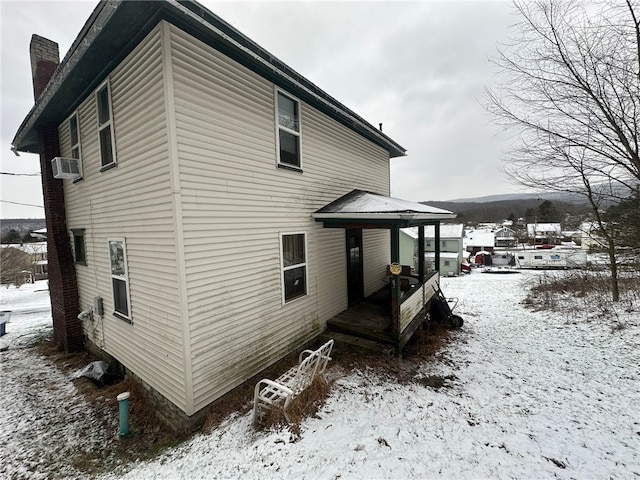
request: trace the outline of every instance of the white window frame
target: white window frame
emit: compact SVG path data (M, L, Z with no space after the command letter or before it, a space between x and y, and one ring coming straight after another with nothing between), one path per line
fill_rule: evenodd
M302 122L301 107L302 103L299 99L285 91L274 86L275 124L276 133L275 137L276 143L276 155L278 167L299 171L302 171L303 167L302 150ZM280 124L279 119L279 95L283 95L296 103L297 111L298 131L291 129ZM297 137L298 153L298 166L281 161L280 154L280 130L293 135Z
M132 311L129 281L129 274L127 256L126 242L125 238L111 238L107 239L109 259L109 270L111 281L111 285L114 316L130 323L132 323ZM111 244L114 243L122 243L124 275L118 275L113 273L112 265ZM123 281L125 285L125 289L127 305L127 310L126 314L120 311L116 310L116 293L113 287L113 280Z
M82 163L82 156L81 135L80 122L79 117L77 109L67 120L67 126L69 130L70 146L70 157L78 159L78 167L81 178L83 176ZM72 120L75 120L76 128L77 142L73 143L71 124ZM77 152L77 156L73 154L75 149Z
M112 92L109 79L107 79L95 90L96 119L98 130L98 147L100 159L100 171L104 171L116 166L117 162L116 155L115 137L112 101ZM103 161L102 155L101 132L107 128L110 128L112 162L105 164ZM109 120L100 125L100 108L99 95L106 87L107 93Z
M294 232L280 232L279 237L280 262L281 276L282 305L289 304L303 298L307 297L309 293L308 272L308 254L307 233L303 231L298 231ZM284 245L283 240L284 236L292 236L294 235L303 235L304 239L304 262L302 263L291 265L285 267L284 262L284 253L283 249ZM305 277L305 293L290 299L286 300L285 279L285 272L293 269L304 267Z

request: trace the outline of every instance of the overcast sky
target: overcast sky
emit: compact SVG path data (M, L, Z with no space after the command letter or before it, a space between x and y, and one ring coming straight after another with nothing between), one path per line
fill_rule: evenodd
M481 108L484 87L492 84L495 73L487 58L494 54L497 42L506 42L509 37L509 26L516 21L510 1L337 2L221 2L206 0L202 4L375 126L383 122L383 131L407 150L407 156L390 160L392 196L412 201L445 200L517 192L517 188L506 181L499 169L504 149L504 139ZM89 0L72 2L0 0L1 38L1 172L33 174L39 172L38 156L25 154L16 157L10 150L10 144L20 124L34 104L28 48L33 32L59 43L62 59L97 3ZM9 202L43 205L40 181L37 176L11 176L2 174L0 218L44 217L44 209L15 205Z

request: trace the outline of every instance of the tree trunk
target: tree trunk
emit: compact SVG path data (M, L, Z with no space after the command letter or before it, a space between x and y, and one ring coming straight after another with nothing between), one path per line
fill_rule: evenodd
M609 259L611 276L611 287L612 299L615 303L619 301L619 288L617 266L615 252L616 252L615 245L613 238L609 237L607 242L608 248Z

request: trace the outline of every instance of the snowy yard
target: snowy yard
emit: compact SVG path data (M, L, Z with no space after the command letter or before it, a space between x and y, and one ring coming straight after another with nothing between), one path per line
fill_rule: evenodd
M200 434L152 461L130 465L112 475L116 478L146 479L185 478L458 478L631 478L640 476L640 324L639 312L617 312L615 329L612 322L590 313L576 313L574 317L527 310L520 304L538 272L504 275L473 273L466 277L442 279L444 293L461 298L457 311L467 323L435 358L409 367L415 376L415 383L403 384L381 377L373 370L344 372L334 365L329 372L336 380L329 398L316 417L304 421L299 436L285 430L254 431L249 414L234 415L209 434ZM1 477L18 478L76 477L82 474L65 464L65 452L115 434L95 425L69 379L28 347L35 339L51 330L47 293L37 291L43 284L21 286L20 290L0 289L1 309L14 312L0 346L10 348L0 354L3 414L0 420ZM430 388L420 380L435 375L448 378L443 388ZM57 384L56 394L39 398L37 383Z

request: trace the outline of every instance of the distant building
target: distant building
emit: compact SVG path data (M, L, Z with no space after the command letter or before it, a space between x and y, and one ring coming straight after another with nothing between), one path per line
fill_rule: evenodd
M545 244L560 244L562 237L562 231L560 223L536 223L532 224L527 224L527 234L530 240L534 245Z
M601 234L597 223L593 222L585 222L580 225L580 244L583 250L594 250L606 248L606 242Z
M498 229L494 234L494 239L495 247L514 247L517 243L517 239L515 231L505 226L505 227Z
M495 245L495 239L494 232L490 230L469 230L465 232L464 243L464 250L473 256L480 251L493 252Z
M46 227L41 229L35 230L30 233L30 236L37 239L41 240L46 241L47 237L47 231Z
M444 276L459 275L461 272L461 265L463 261L463 252L464 226L461 224L442 224L440 227L440 274ZM418 252L418 234L417 227L401 229L401 263L407 265L411 265L415 268L417 264ZM425 258L427 269L433 269L435 260L435 230L433 226L425 226Z

